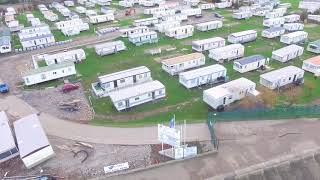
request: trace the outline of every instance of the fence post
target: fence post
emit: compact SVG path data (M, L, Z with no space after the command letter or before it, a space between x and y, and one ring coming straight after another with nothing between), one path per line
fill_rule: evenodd
M214 129L215 121L213 121L214 116L216 116L216 114L211 112L208 113L207 123L210 134L211 139L211 143L213 144L215 149L218 149L218 140L215 134Z

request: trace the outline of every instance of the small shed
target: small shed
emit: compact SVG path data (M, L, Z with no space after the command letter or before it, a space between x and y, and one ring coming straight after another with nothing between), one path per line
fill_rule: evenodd
M225 46L225 39L220 37L216 37L207 39L192 41L192 49L199 52L207 51L208 50L217 48Z
M257 36L257 31L253 30L245 30L247 31L236 32L238 33L233 33L228 36L228 42L235 44L240 43L245 43L250 42L256 40Z
M315 74L313 75L319 76L320 74L320 56L317 56L313 57L303 61L302 69L305 69L303 70L310 72Z
M185 72L179 73L179 80L180 84L181 84L187 88L192 88L200 86L207 84L212 84L224 82L227 80L227 69L221 65L217 64L208 66L196 69Z
M255 70L260 69L265 66L269 63L269 58L267 58L261 55L254 55L246 57L234 61L233 68L235 70L241 73L243 73Z
M154 31L150 31L148 32L137 34L132 34L128 36L129 41L137 46L143 45L144 44L148 44L157 43L158 41L158 36L156 32Z
M165 86L160 82L156 80L157 81L151 81L140 84L139 84L132 86L116 91L111 92L110 95L111 100L118 111L120 111L134 107L145 103L154 101L158 100L162 98L165 98L166 94Z
M244 52L245 48L243 45L239 44L233 44L229 45L226 46L222 47L221 47L214 49L209 50L209 58L213 59L220 62L221 61L227 60L231 60L239 58L244 56Z
M311 42L308 44L307 51L314 52L312 53L320 54L320 38L319 40Z
M263 25L267 27L280 27L285 23L285 19L283 17L279 17L277 18L266 19L263 21Z
M286 62L302 55L304 51L304 48L300 46L293 44L279 49L272 52L272 59L274 59L281 62Z
M20 157L27 168L29 169L36 166L45 161L53 157L55 154L43 129L37 115L35 114L31 114L14 122L14 128L20 153Z
M273 27L263 30L261 35L262 37L271 38L275 38L280 36L284 34L285 33L285 29L281 27Z
M165 31L165 35L169 37L172 37L176 39L181 39L193 36L194 30L194 26L190 25L184 25L186 26L182 26L168 29L169 30Z
M304 29L304 24L300 23L285 23L283 26L284 29L289 32L296 31L300 31Z
M301 84L299 83L303 83L304 70L301 69L295 66L289 66L279 69L260 75L260 84L268 88L273 90L274 89L280 88L287 85L294 83Z
M288 34L281 35L280 40L280 42L287 44L293 44L302 43L306 41L308 37L308 33L304 31L295 31L297 32L293 32Z
M120 51L126 50L127 49L123 41L118 40L118 41L109 42L96 45L95 46L95 50L98 55L102 56L116 53Z
M167 72L172 76L184 71L190 69L194 68L199 67L205 64L205 56L201 53L192 53L190 54L184 55L172 58L166 59L162 61L161 60L162 65L162 69Z
M218 20L214 20L216 21L212 21L196 24L196 26L197 30L202 31L206 31L215 30L221 28L222 28L223 24L223 22Z

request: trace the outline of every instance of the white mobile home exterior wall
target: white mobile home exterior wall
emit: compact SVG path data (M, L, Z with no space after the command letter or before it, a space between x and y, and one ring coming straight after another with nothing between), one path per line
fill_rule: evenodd
M184 25L186 26L182 26L169 29L165 32L165 35L169 37L172 37L176 39L181 39L193 36L194 30L194 26L190 25Z
M276 70L260 75L260 84L261 84L266 87L273 90L295 82L298 81L302 81L303 83L304 70L294 66L289 66Z
M205 10L214 9L215 7L216 6L212 3L202 3L204 4L199 4L198 6L201 10Z
M145 44L157 43L158 41L158 36L156 32L154 31L150 31L148 32L137 34L133 34L128 36L129 41L137 46L139 46Z
M76 50L71 50L69 51L52 54L46 54L43 56L45 61L48 66L54 64L58 64L64 62L72 62L76 63L81 62L81 61L86 59L86 55L84 50L82 49L74 49Z
M119 40L120 41L116 41L104 43L96 45L95 46L95 50L98 55L102 56L116 53L120 51L126 50L126 46L125 46L124 42Z
M256 40L257 36L257 31L253 30L246 30L248 31L243 31L235 33L230 34L228 37L228 42L235 44L238 43L244 43Z
M299 31L304 29L304 24L300 23L285 23L283 26L283 27L285 30L290 32L295 31Z
M235 19L248 19L253 16L253 13L250 11L244 11L242 12L237 12L233 13L232 17Z
M221 21L215 20L217 21L212 21L196 24L196 26L197 30L202 31L206 31L215 30L221 28L222 28L223 24L223 22Z
M304 48L300 46L294 44L281 48L272 52L272 59L274 59L281 62L286 62L295 58L302 55L304 51Z
M174 14L176 15L163 16L161 19L164 21L186 21L188 19L187 15L183 14Z
M271 28L263 30L261 36L264 37L269 38L273 38L278 37L284 34L285 33L285 29L281 27L271 27Z
M284 12L280 12L279 10L279 12L273 11L272 12L268 12L265 16L265 18L269 19L272 18L276 18L284 16L285 13Z
M140 26L136 27L124 29L120 29L119 31L120 31L122 37L128 37L129 35L138 34L145 33L150 31L148 27L146 26Z
M235 61L234 60L233 69L236 71L243 73L251 71L258 69L267 64L268 64L269 60L269 58L267 58L261 55L253 55L251 56L242 58Z
M287 44L294 44L304 42L306 41L308 37L308 33L304 31L297 31L295 32L294 32L287 34L282 35L280 39L280 42Z
M178 21L166 21L155 25L155 29L160 32L163 33L167 30L171 28L179 27L180 26L180 22Z
M162 62L161 60L162 65L162 69L167 72L172 76L184 71L190 69L194 68L199 67L205 64L205 57L203 54L199 53L191 53L193 54L189 54L176 57L163 60Z
M158 18L153 17L151 18L140 19L134 20L133 25L136 26L152 26L159 23L159 22Z
M263 25L267 27L280 27L285 23L285 19L283 17L279 17L277 18L266 19L263 21Z
M293 15L289 15L282 17L284 18L286 23L290 23L297 22L300 20L300 15L296 14L291 14Z
M244 56L244 51L245 47L243 45L239 44L231 44L226 46L214 49L209 50L209 57L217 61L230 60L236 59Z
M215 6L219 9L228 8L232 6L232 2L224 1L226 2L215 3Z
M114 15L110 13L111 14L106 14L93 16L89 16L89 22L93 24L96 24L106 22L113 21L114 19Z
M216 83L223 82L226 80L227 76L227 69L221 65L217 64L213 65L184 72L179 74L179 82L184 86L189 89L190 88L196 87L207 84L212 84Z
M220 37L216 37L207 39L192 41L192 49L199 52L207 51L208 50L217 48L225 46L225 39Z
M198 16L202 14L202 12L200 8L188 8L186 9L181 9L181 14L184 14L188 16Z

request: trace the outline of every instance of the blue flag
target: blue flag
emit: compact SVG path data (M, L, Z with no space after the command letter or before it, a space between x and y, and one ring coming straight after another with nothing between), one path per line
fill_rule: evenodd
M171 120L170 119L169 126L171 128L175 128L175 114Z

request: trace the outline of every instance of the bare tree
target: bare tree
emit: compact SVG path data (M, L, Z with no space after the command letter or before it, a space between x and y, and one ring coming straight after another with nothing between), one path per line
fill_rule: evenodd
M304 22L308 17L308 13L305 9L300 15L300 20Z

